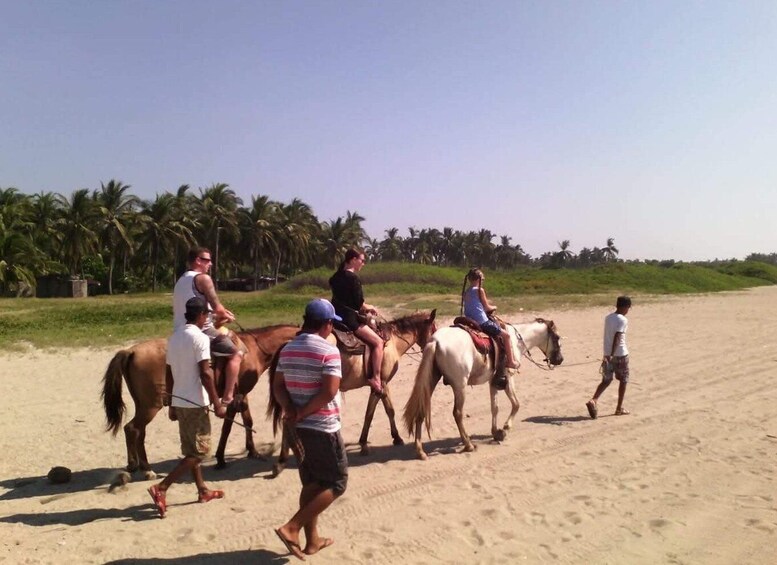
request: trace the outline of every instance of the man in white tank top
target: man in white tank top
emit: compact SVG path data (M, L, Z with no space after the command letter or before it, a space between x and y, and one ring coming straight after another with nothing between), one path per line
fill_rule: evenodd
M217 295L214 283L208 273L212 263L211 253L207 248L199 247L189 250L187 257L187 271L177 280L173 293L174 331L186 324L185 314L187 301L194 297L202 298L207 302L209 309L208 318L202 330L210 339L211 355L228 358L225 368L225 383L223 403L228 404L232 402L240 366L242 361L242 354L227 335L220 333L217 328L236 319L234 314L223 306Z

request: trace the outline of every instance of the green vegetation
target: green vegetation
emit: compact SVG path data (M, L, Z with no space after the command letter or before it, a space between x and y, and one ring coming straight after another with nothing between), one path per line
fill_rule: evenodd
M675 263L665 265L615 262L584 269L543 269L531 267L518 268L508 272L487 271L485 285L489 294L500 306L500 311L507 312L521 308L538 311L568 307L611 303L614 295L624 293L652 295L724 291L777 283L777 265L746 261L742 262L723 262L706 265ZM85 299L0 299L0 344L5 351L27 341L36 347L113 346L144 338L167 335L171 327L172 308L170 294L140 294L117 296L102 296ZM420 309L437 308L442 316L458 313L460 292L465 272L461 269L402 263L377 263L369 265L361 274L368 300L391 312L400 313ZM224 303L235 312L241 325L251 327L282 323L299 323L304 305L312 296L329 296L327 281L331 273L330 269L321 268L303 274L268 291L245 293L221 293Z

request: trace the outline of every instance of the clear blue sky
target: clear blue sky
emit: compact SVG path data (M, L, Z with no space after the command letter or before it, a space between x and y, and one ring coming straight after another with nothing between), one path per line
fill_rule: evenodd
M371 237L381 238L388 227L451 227L462 230L487 228L538 256L568 238L575 252L615 238L623 258L711 259L777 251L777 232L772 224L777 204L777 2L706 1L368 2L30 1L0 0L0 185L32 193L44 190L65 193L115 178L133 186L132 192L147 199L185 183L195 188L226 181L248 204L253 193L284 201L302 197L324 221L358 210Z

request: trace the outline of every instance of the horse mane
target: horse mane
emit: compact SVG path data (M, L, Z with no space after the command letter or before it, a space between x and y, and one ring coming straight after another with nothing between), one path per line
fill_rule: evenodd
M547 324L546 325L549 331L555 334L556 333L556 329L555 324L552 320L547 320L537 317L539 318L535 318L535 322Z
M429 317L429 312L415 312L415 313L398 318L387 322L386 324L396 331L401 332L409 332L415 330L419 324Z

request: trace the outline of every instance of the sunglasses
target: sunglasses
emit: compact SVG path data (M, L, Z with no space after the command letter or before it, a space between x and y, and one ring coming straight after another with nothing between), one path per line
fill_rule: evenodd
M208 263L212 262L212 258L198 257L199 260L203 262Z

